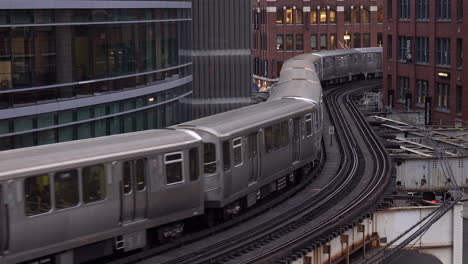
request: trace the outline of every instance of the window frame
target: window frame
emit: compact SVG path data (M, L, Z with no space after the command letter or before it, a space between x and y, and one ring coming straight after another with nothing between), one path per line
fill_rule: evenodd
M52 200L52 195L53 189L52 191L52 186L53 180L52 182L53 177L51 177L50 173L45 173L38 175L28 176L23 179L23 193L24 203L23 201L24 208L23 212L26 217L36 217L36 216L48 214L52 212L54 208L54 204ZM49 187L49 210L44 212L40 212L35 214L30 214L28 215L27 210L28 206L27 208L26 204L27 199L26 194L27 196L26 187L26 181L33 178L40 177L44 177L44 176L48 177Z
M104 163L97 163L99 164L95 164L87 166L81 168L81 183L82 193L83 203L87 205L103 201L107 199L108 195L107 186L107 182L106 167ZM90 168L95 167L97 166L102 166L104 173L104 179L105 193L103 198L102 199L88 202L85 201L84 184L84 171L86 168Z
M184 163L184 158L183 151L175 151L177 152L172 152L164 154L164 172L165 176L166 186L169 186L183 183L185 182ZM181 170L182 174L181 177L181 181L174 182L168 183L167 172L167 165L170 164L176 163L179 162L181 163ZM181 158L179 159L168 161L167 162L167 157L171 155L176 155L179 154L181 155Z
M63 171L56 172L53 174L52 181L54 185L53 194L54 192L54 204L53 208L58 211L66 210L80 206L82 204L81 200L80 181L80 176L79 170L75 168L76 169L72 169ZM62 208L59 209L57 206L57 190L55 185L56 179L57 174L66 173L64 172L69 172L74 170L75 174L77 186L76 187L78 197L77 202L76 204L68 207Z
M305 115L304 118L305 121L304 122L306 131L306 137L311 137L313 134L313 126L312 113L309 113ZM306 124L310 123L309 124L309 125Z
M244 158L243 155L243 138L241 137L236 137L238 138L233 138L232 141L233 159L233 163L234 167L238 167L243 165ZM240 163L236 163L236 156L235 154L236 148L240 148L240 152L241 156L240 156L241 158ZM237 144L234 142L238 140L241 143Z

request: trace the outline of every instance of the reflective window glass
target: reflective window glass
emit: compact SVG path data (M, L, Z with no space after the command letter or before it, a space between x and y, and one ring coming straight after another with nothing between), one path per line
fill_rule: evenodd
M215 144L211 143L205 143L204 146L204 172L207 173L215 173L216 171L216 151Z
M103 165L96 165L83 168L82 172L83 184L82 182L83 194L83 198L85 203L89 203L98 201L104 199L106 195L105 171L104 165Z
M312 135L312 116L311 114L307 114L305 117L306 134L308 136Z
M137 191L141 191L145 189L146 187L145 177L146 171L146 159L137 159L135 163L135 169L136 183Z
M41 176L37 176L26 178L24 182L25 206L25 215L30 216L35 215L47 212L51 210L50 175L42 175Z
M79 201L78 180L78 175L76 170L69 170L71 171L60 172L55 174L54 178L55 198L55 203L58 210L78 205Z
M128 194L132 191L131 172L131 166L129 161L123 163L123 170L122 175L123 179L122 184L124 194Z
M237 138L233 140L233 148L234 166L236 166L241 165L243 161L242 154L242 138Z
M224 171L226 171L230 170L231 166L230 155L230 144L229 140L223 142L223 165Z
M198 152L198 148L191 148L189 152L190 171L190 179L191 181L195 181L198 179L199 173L199 163Z
M173 154L166 154L165 158L166 178L167 184L171 184L181 182L183 181L183 177L182 162L183 162L182 155L181 153L175 153Z

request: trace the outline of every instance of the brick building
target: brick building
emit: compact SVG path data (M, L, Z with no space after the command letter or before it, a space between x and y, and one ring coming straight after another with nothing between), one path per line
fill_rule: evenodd
M467 35L468 29L462 18L467 16L467 6L463 7L463 0L387 0L384 10L386 14L384 25L385 30L384 43L384 60L383 68L384 100L387 105L391 104L394 110L426 112L425 107L430 115L427 115L426 124L441 125L461 125L463 121L468 121L468 101L466 87L462 82L467 80L468 66L467 61L463 59L463 51L468 43ZM426 106L426 96L429 100Z
M253 22L253 64L254 82L261 88L268 87L277 80L282 63L286 60L300 54L315 51L330 49L366 47L382 45L383 41L382 31L384 18L383 6L384 0L357 0L353 1L331 0L312 1L308 0L253 0L252 4L253 10L252 14Z

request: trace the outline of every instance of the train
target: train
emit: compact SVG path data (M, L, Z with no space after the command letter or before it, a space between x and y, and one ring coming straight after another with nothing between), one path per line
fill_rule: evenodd
M290 59L283 64L279 81L272 87L268 101L166 128L19 149L0 152L0 263L81 263L119 252L131 251L179 236L187 222L203 219L210 225L231 218L265 198L293 184L312 169L321 156L323 107L321 80L330 81L365 74L378 74L377 70L367 69L369 60L361 59L359 67L350 67L351 73L338 69L332 80L324 78L330 71L327 63L339 61L338 57L359 55L363 57L368 56L365 50L347 50L347 51L304 54ZM379 52L371 48L372 56Z

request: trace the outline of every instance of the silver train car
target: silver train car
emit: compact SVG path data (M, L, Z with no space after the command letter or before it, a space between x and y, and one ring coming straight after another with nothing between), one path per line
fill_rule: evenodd
M209 224L226 219L255 204L263 198L296 182L303 174L308 172L320 155L322 138L322 90L316 70L325 57L315 54L304 54L287 61L283 65L279 81L272 89L266 102L177 125L167 129L145 131L0 152L0 263L80 263L104 256L145 247L181 234L185 223L205 218Z
M373 47L369 48L363 48L349 49L326 51L313 54L321 58L314 64L318 75L323 84L332 84L339 83L361 78L377 77L381 77L382 67L382 47Z

